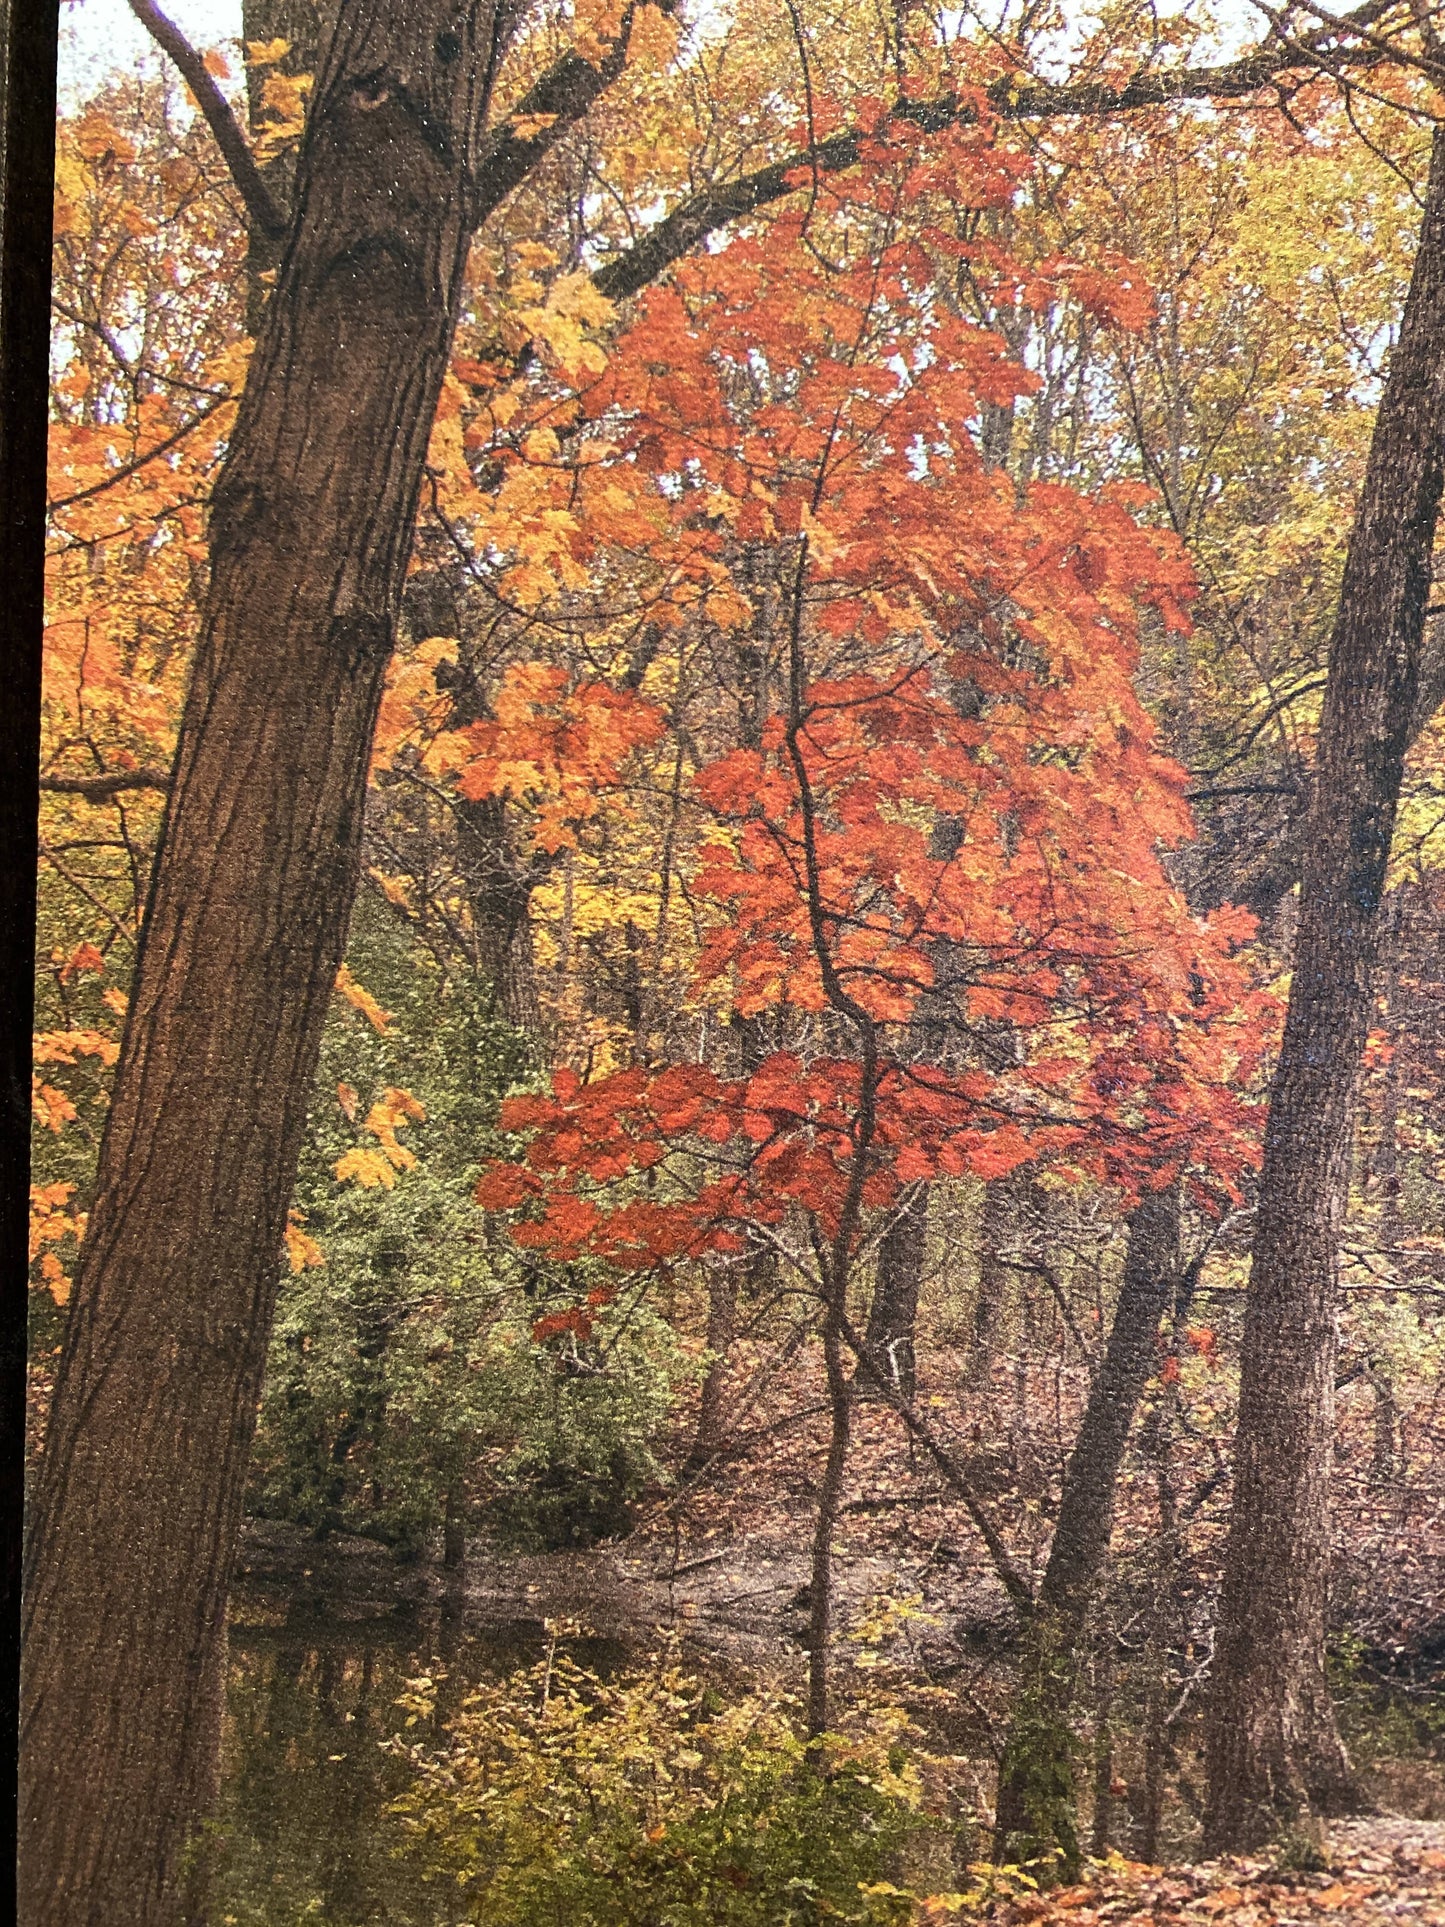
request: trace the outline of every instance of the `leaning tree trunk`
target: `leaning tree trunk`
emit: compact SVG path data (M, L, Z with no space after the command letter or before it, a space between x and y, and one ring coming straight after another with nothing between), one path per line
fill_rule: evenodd
M1233 1516L1226 1550L1208 1734L1207 1851L1220 1852L1257 1843L1294 1815L1349 1807L1355 1791L1327 1689L1324 1644L1330 1542L1329 1481L1334 1418L1336 1268L1350 1157L1355 1086L1370 1015L1380 905L1418 684L1445 450L1445 133L1436 132L1418 253L1377 419L1347 558L1331 648L1304 862L1293 973L1284 1037L1271 1095L1244 1332Z
M326 1010L356 886L369 748L406 566L426 445L452 336L477 198L472 175L492 56L490 10L466 0L346 0L318 87L298 181L298 213L211 511L211 581L90 1218L35 1499L28 1553L21 1825L23 1910L28 1923L155 1923L176 1917L184 1851L215 1787L225 1607L285 1221Z
M1059 1516L1038 1600L1026 1628L1018 1694L1000 1766L995 1825L997 1858L1005 1862L1057 1853L1071 1870L1079 1861L1072 1737L1069 1722L1083 1632L1109 1549L1117 1481L1138 1402L1155 1367L1159 1325L1172 1304L1178 1282L1180 1189L1174 1184L1141 1200L1131 1217L1122 1285L1108 1342L1065 1471Z

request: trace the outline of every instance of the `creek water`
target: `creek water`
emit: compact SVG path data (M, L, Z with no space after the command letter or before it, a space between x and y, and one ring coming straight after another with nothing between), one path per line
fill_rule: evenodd
M429 1608L358 1624L294 1617L280 1627L232 1626L222 1796L212 1844L211 1919L215 1927L294 1927L314 1921L330 1927L455 1927L467 1917L445 1882L427 1881L388 1805L408 1782L407 1765L383 1749L384 1741L405 1730L407 1711L396 1703L410 1677L442 1669L435 1717L409 1730L409 1740L440 1740L447 1719L472 1687L540 1658L547 1636L540 1619L469 1627L465 1614ZM579 1661L606 1673L622 1665L628 1649L614 1639L568 1642Z

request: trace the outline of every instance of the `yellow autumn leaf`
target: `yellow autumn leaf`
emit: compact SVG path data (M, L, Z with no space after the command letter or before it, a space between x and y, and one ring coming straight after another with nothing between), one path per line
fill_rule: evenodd
M521 140L530 141L556 124L559 116L552 114L516 115L510 122L511 131Z
M347 966L343 964L338 972L334 987L352 1007L364 1015L378 1032L385 1032L393 1014L384 1010L377 1001L354 979Z
M41 1267L43 1279L55 1304L63 1308L71 1297L72 1280L52 1252L46 1252L42 1258Z
M57 1135L66 1123L75 1120L78 1114L74 1106L64 1093L38 1079L34 1079L32 1089L32 1109L37 1122Z
M360 1147L356 1147L344 1154L335 1164L335 1175L339 1181L353 1181L365 1188L383 1187L390 1190L395 1188L396 1177L392 1166L381 1152Z
M325 1254L318 1242L303 1229L303 1214L294 1209L289 1213L285 1236L285 1241L292 1275L296 1275L308 1268L320 1267L326 1264Z

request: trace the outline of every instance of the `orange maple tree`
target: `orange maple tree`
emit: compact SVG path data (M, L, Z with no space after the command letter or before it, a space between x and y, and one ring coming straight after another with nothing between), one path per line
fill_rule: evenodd
M1193 581L1179 545L1132 518L1140 494L1035 484L1022 493L982 461L971 427L983 406L1031 386L996 336L933 299L933 233L894 241L891 218L911 173L891 148L849 198L779 219L765 244L741 241L657 291L579 404L606 440L574 473L573 489L603 496L604 514L579 521L590 550L650 528L659 580L707 597L710 621L736 627L755 614L736 582L739 550L766 546L782 580L768 712L752 745L726 747L697 771L692 792L704 818L688 889L704 925L693 992L743 1017L765 1016L778 1045L746 1076L701 1063L639 1064L586 1084L563 1068L548 1095L513 1098L502 1123L529 1136L525 1162L489 1169L477 1193L486 1208L520 1210L513 1236L565 1260L589 1252L630 1268L764 1239L801 1214L826 1293L837 1291L909 1184L947 1175L999 1176L1047 1151L1053 1169L1139 1193L1188 1172L1200 1194L1229 1195L1254 1143L1249 1091L1274 1014L1235 955L1250 919L1191 917L1160 855L1191 835L1182 771L1160 754L1133 684L1141 620L1183 629ZM950 152L955 183L975 195L1011 190L984 137L972 129ZM1069 266L1090 301L1124 319L1139 312L1140 288ZM989 273L1022 273L990 249Z

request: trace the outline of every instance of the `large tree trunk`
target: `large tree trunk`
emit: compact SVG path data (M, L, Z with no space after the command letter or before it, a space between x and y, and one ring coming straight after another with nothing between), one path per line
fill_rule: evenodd
M1336 1267L1351 1148L1354 1091L1370 1013L1379 910L1412 717L1417 707L1421 649L1445 452L1445 134L1436 133L1418 254L1376 424L1347 559L1331 649L1304 861L1294 965L1284 1038L1272 1089L1244 1333L1233 1517L1225 1559L1208 1738L1207 1851L1253 1845L1305 1809L1328 1811L1349 1805L1354 1790L1326 1684L1324 1644L1330 1541L1329 1482L1334 1416Z
M1027 1626L1018 1695L1000 1767L995 1823L997 1856L1005 1862L1058 1851L1068 1866L1077 1865L1076 1797L1069 1718L1083 1633L1110 1544L1117 1480L1140 1396L1155 1367L1160 1323L1173 1301L1178 1282L1180 1187L1173 1186L1144 1198L1131 1216L1122 1285L1108 1341L1065 1471L1059 1516L1037 1604Z
M465 0L347 0L321 77L298 179L298 212L211 512L211 583L71 1317L36 1494L28 1553L21 1829L23 1910L28 1923L154 1923L175 1917L184 1849L214 1787L228 1585L287 1210L328 997L341 958L357 877L369 747L410 545L423 460L452 335L476 201L471 175L492 54L489 8Z

